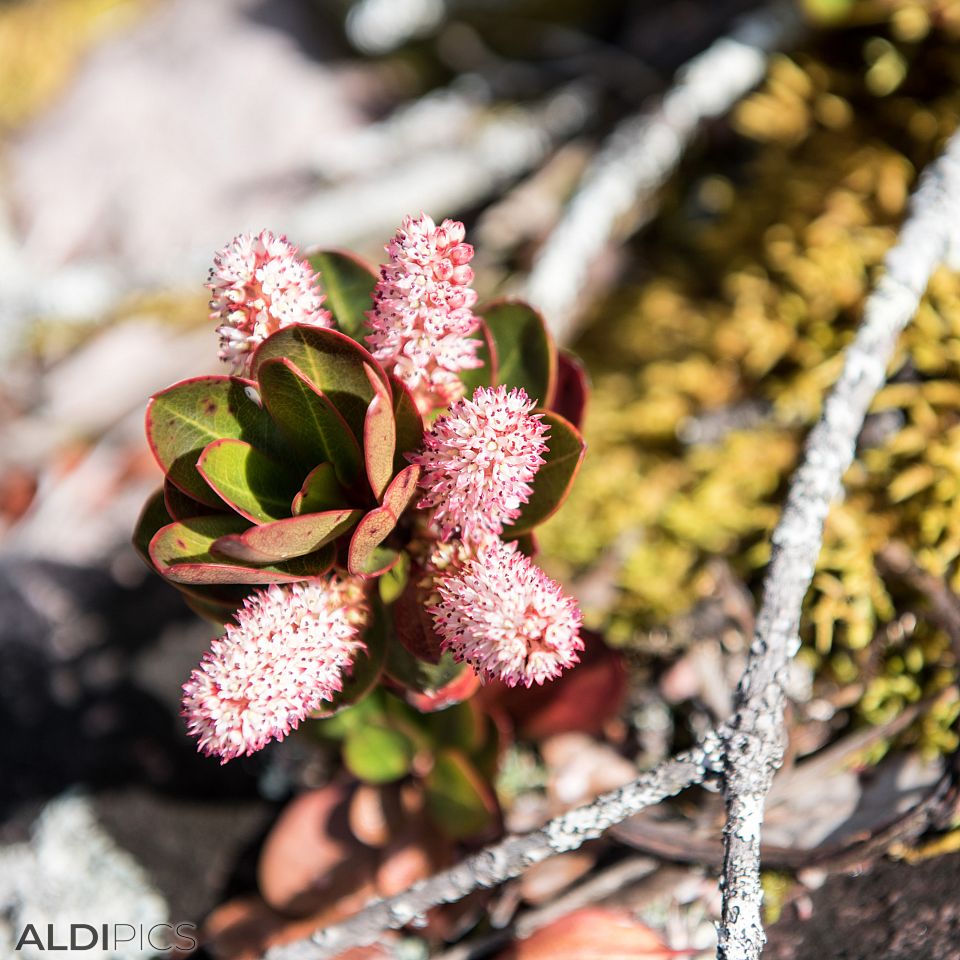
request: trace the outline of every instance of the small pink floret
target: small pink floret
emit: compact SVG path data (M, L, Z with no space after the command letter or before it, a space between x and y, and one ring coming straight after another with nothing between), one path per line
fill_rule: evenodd
M216 639L183 688L183 712L190 734L199 738L198 749L209 756L220 756L223 762L262 749L271 739L281 740L303 720L342 689L344 673L349 671L356 653L365 648L359 635L369 613L360 587L352 581L333 578L327 581L309 581L259 590L246 599L222 638Z
M459 372L482 365L476 356L478 341L470 337L480 323L472 311L478 297L470 285L474 274L468 265L473 255L473 247L464 242L465 230L461 222L445 220L439 225L423 213L419 218L406 217L393 240L386 247L391 261L383 266L373 296L373 309L366 314L371 332L366 339L374 356L409 388L422 414L444 407L464 394Z
M435 509L434 519L446 539L458 532L462 540L477 542L502 533L504 525L516 519L532 491L531 482L542 464L548 429L538 414L531 414L534 404L522 389L500 388L478 388L471 399L464 398L453 404L448 413L439 417L425 436L423 452L409 458L424 468L419 484L425 492L417 506L422 509Z
M540 684L557 677L563 670L579 662L578 652L584 649L579 634L582 617L576 602L513 545L491 539L481 546L475 558L467 562L459 572L438 582L436 586L442 600L430 610L444 649L451 651L457 660L467 662L485 679L498 679L510 686Z
M217 332L220 337L220 359L232 364L235 373L246 372L252 352L259 343L278 330L295 323L332 327L332 316L322 305L325 298L316 285L317 278L308 261L299 256L298 249L283 236L264 230L257 234L241 234L216 253L206 286L211 290L211 319L218 323Z

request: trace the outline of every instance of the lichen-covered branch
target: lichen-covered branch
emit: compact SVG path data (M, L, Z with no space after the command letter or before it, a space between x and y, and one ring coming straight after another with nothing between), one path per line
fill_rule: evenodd
M576 305L584 287L589 269L601 252L623 232L623 221L631 213L629 229L636 229L653 216L655 193L671 175L703 121L724 114L763 78L769 53L786 45L798 30L797 4L779 2L743 18L729 35L719 39L679 70L675 84L652 104L619 124L586 172L566 212L540 251L524 292L527 299L543 311L559 341L569 340Z
M700 747L674 757L626 786L602 795L590 804L573 810L549 822L543 827L526 835L511 837L470 857L454 867L417 884L405 892L385 900L375 902L344 922L319 931L310 938L268 951L267 960L326 960L352 947L373 944L385 930L401 928L437 905L458 901L474 890L493 887L519 875L529 867L556 854L577 849L585 842L599 837L612 825L705 779L718 770L720 747L718 738L712 736Z
M784 673L799 644L798 634L802 603L812 579L829 507L841 489L843 475L851 463L867 410L882 384L899 335L915 313L933 270L947 258L960 226L960 136L954 137L943 155L923 177L898 242L886 258L886 272L867 301L862 326L846 354L842 372L825 403L822 417L808 438L803 459L792 480L781 520L773 534L773 548L747 667L739 685L735 715L725 742L723 782L727 808L722 876L723 906L718 955L723 960L756 960L766 942L761 920L760 836L765 798L783 755Z

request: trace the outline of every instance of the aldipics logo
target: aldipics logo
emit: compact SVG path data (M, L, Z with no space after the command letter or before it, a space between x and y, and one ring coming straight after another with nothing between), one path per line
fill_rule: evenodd
M67 926L26 924L16 943L15 951L72 951L134 949L146 952L165 954L170 957L191 952L197 948L196 925L188 922L173 924L164 922L151 925L123 923L104 923L97 925L85 923L71 923Z

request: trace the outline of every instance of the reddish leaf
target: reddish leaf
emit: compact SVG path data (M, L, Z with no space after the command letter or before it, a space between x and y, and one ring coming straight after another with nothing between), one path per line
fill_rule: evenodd
M411 578L400 595L391 606L390 610L393 621L394 634L405 649L418 659L433 664L438 663L441 656L440 639L434 628L432 616L425 607L423 593Z
M675 951L670 949L657 934L624 910L601 907L587 907L573 912L537 931L525 940L517 941L498 955L497 960L587 960L639 958L646 960L668 960L673 957L689 955L690 951Z
M333 400L286 356L262 361L258 370L264 403L270 414L303 463L312 466L321 461L332 463L339 481L348 489L360 482L363 475L362 456L359 440Z
M423 421L409 390L398 378L391 376L390 381L393 397L394 416L396 428L396 446L394 462L394 470L399 472L409 464L404 454L420 451L423 440Z
M291 324L264 340L257 349L251 362L254 377L261 378L261 368L269 359L287 359L321 393L335 406L350 427L358 441L362 441L365 412L374 395L363 366L368 365L387 384L387 377L375 359L362 347L348 336L327 328L298 324Z
M552 409L579 429L582 424L590 389L588 375L582 363L574 355L562 350L558 356L558 371L557 384Z
M420 466L413 465L400 472L389 485L384 494L382 505L369 513L359 522L350 542L348 554L348 571L354 575L372 577L380 574L397 562L399 555L396 551L386 551L380 548L382 543L395 527L400 516L409 504L415 493L420 474Z
M393 475L394 458L397 440L392 397L388 386L384 384L369 366L365 365L364 369L375 393L367 409L364 425L364 459L367 479L375 497L378 501L385 491Z
M514 538L529 531L547 519L562 505L571 487L582 462L586 448L583 438L575 427L557 414L550 411L543 411L542 422L550 427L544 458L545 462L539 469L533 481L530 499L521 509L520 515L507 530L506 536Z
M196 463L204 448L213 441L224 438L244 440L261 449L271 450L276 446L275 428L261 406L255 383L235 377L209 376L182 381L154 395L148 403L146 418L147 438L155 458L173 483L187 494L211 507L219 508L222 503L196 471Z
M211 546L220 536L241 532L248 524L237 516L219 516L197 518L170 524L160 529L149 543L149 555L156 569L167 579L177 583L196 584L263 584L277 582L291 582L320 575L328 570L333 563L335 552L332 544L312 555L262 567L254 567L231 563L211 553Z
M296 481L276 462L242 440L224 438L212 442L205 447L197 463L197 469L208 485L227 506L254 523L266 523L288 516L292 493L296 488Z
M607 647L600 636L588 631L581 631L586 646L580 664L554 680L541 686L510 688L499 682L490 682L483 687L481 698L486 705L502 709L513 719L519 735L527 739L537 740L554 734L573 731L599 733L607 721L619 713L628 688L626 669L620 653Z
M256 564L274 563L310 554L331 542L351 527L361 516L361 510L343 509L302 515L256 526L242 532L219 537L211 546L212 552L240 562Z
M346 498L335 474L335 469L331 463L321 463L308 474L299 491L293 499L291 506L291 515L296 516L308 513L317 513L348 507Z
M194 517L215 514L217 510L191 497L182 491L167 478L164 480L163 495L166 510L172 520L182 520Z

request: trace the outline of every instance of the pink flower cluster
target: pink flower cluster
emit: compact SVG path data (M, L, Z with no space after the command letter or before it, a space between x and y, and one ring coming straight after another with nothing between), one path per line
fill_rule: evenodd
M382 266L373 297L374 308L366 314L371 332L366 339L374 356L409 388L422 414L445 407L464 393L459 372L481 366L475 354L479 342L471 338L479 323L471 311L478 297L470 285L474 275L468 264L474 254L472 246L464 242L465 231L462 223L445 219L439 226L424 213L418 218L406 217L396 235L386 248L391 262Z
M241 234L216 253L207 284L212 293L210 304L211 318L218 323L217 332L220 337L220 360L231 363L235 373L244 373L256 346L272 333L295 322L328 327L332 326L332 315L322 306L324 297L316 286L316 275L307 261L298 255L298 250L283 236L264 230L257 234Z
M456 659L470 663L484 679L502 679L508 686L540 684L559 675L563 669L577 664L583 643L579 636L581 613L574 600L563 593L562 588L520 552L515 543L507 544L494 537L481 545L473 559L467 561L456 573L438 580L435 584L442 600L430 609L444 649L450 650Z
M515 520L532 492L531 482L544 461L547 430L539 415L531 413L535 405L522 389L507 390L503 385L496 388L478 388L471 399L464 398L453 404L445 415L440 416L424 438L424 452L409 458L424 468L420 483L425 492L417 508L434 510L434 518L445 540L458 531L464 541L478 541L501 535L504 524Z
M523 389L477 388L472 398L457 400L424 437L424 451L409 458L423 467L420 483L424 491L417 508L431 510L442 541L424 566L437 601L429 608L443 649L473 666L484 679L500 679L511 686L541 684L576 663L583 646L579 636L581 614L574 600L564 595L561 588L517 549L517 545L500 540L505 525L515 521L532 494L532 483L547 449L547 429Z
M208 756L219 755L223 762L259 750L272 739L281 740L303 720L342 689L344 673L349 670L356 653L365 647L358 635L370 615L360 586L353 581L334 578L326 581L306 581L286 586L273 585L248 597L223 636L215 641L184 687L183 710L190 734L199 738L198 748Z

